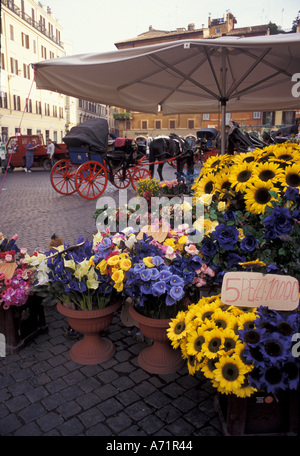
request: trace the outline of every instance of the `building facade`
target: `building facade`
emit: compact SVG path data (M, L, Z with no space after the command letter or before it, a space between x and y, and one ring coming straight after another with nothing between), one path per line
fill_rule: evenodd
M36 89L34 81L34 71L31 66L32 63L51 58L56 58L65 54L61 37L62 27L53 17L50 9L33 0L1 0L1 65L0 110L1 138L3 142L10 136L17 134L43 134L45 139L49 137L56 141L60 142L65 132L65 96L55 93Z
M18 134L42 134L46 142L48 138L60 143L68 130L73 126L90 118L105 117L111 112L106 106L70 97L54 92L37 89L34 80L34 71L31 64L43 60L50 59L72 54L72 43L62 41L61 36L63 28L59 21L55 18L50 8L35 0L1 0L1 71L0 94L0 142L5 143L9 137ZM116 127L111 113L111 119L112 129Z

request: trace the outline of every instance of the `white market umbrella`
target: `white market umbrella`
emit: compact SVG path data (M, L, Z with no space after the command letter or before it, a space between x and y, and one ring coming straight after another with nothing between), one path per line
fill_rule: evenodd
M50 90L78 98L140 112L157 113L159 105L163 114L198 113L219 112L221 107L222 119L222 153L225 149L225 119L226 109L230 112L281 110L299 109L300 99L292 91L300 72L300 33L252 37L226 37L207 39L183 40L98 54L82 54L43 61L35 64L37 88Z

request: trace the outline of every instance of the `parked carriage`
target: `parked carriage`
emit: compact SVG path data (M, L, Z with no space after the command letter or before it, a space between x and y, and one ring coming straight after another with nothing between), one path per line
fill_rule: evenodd
M220 151L220 143L221 133L218 129L212 128L204 128L196 132L197 136L196 147L199 151L200 159L201 163L203 163L211 156L217 155Z
M69 158L64 159L57 162L52 169L51 174L51 181L52 185L57 192L64 195L69 195L77 192L83 197L87 199L95 199L102 195L106 188L109 181L118 188L125 188L131 183L136 191L138 181L143 178L150 177L150 171L143 166L146 160L144 155L138 156L137 144L135 140L126 138L117 138L115 141L111 151L108 151L108 125L106 119L90 119L89 121L74 127L70 131L63 139L68 148Z

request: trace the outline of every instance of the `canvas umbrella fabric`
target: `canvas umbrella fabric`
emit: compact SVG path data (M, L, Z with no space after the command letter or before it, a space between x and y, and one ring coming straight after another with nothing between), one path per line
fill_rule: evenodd
M224 153L225 123L225 112L285 110L300 109L300 100L293 90L300 72L300 33L286 34L255 37L224 37L209 39L183 40L98 54L83 54L48 60L34 64L37 88L51 90L78 98L140 112L157 113L159 106L163 114L198 113L222 112L222 149Z

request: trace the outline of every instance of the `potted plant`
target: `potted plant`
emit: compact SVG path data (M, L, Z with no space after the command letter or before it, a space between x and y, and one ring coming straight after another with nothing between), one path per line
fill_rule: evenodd
M67 317L70 326L76 331L81 333L85 336L72 347L70 354L72 360L81 364L98 364L111 358L115 350L113 343L108 339L101 337L100 332L111 324L114 312L122 305L122 294L123 284L126 279L126 272L129 268L131 263L127 253L119 248L113 236L108 232L95 234L93 241L84 240L83 236L79 238L75 246L64 245L55 250L33 256L27 259L28 264L35 268L35 282L32 290L44 298L43 304L57 304L57 310Z
M26 343L40 333L47 329L45 321L43 309L37 296L29 291L32 284L32 271L24 261L27 253L27 249L18 247L16 243L19 235L15 235L10 239L6 238L4 235L0 234L0 333L5 336L6 353L14 353L21 349Z
M166 333L171 318L175 316L180 309L186 309L187 300L192 296L198 279L203 272L201 269L203 265L199 252L189 240L184 227L179 227L178 230L170 230L165 235L165 240L157 241L149 234L144 233L143 238L136 241L130 253L132 265L128 272L128 276L124 288L125 295L131 298L132 302L130 313L133 319L138 322L139 328L145 336L154 341L153 345L142 350L138 358L140 366L147 371L154 373L167 373L176 371L183 363L180 353L172 353L172 349Z

